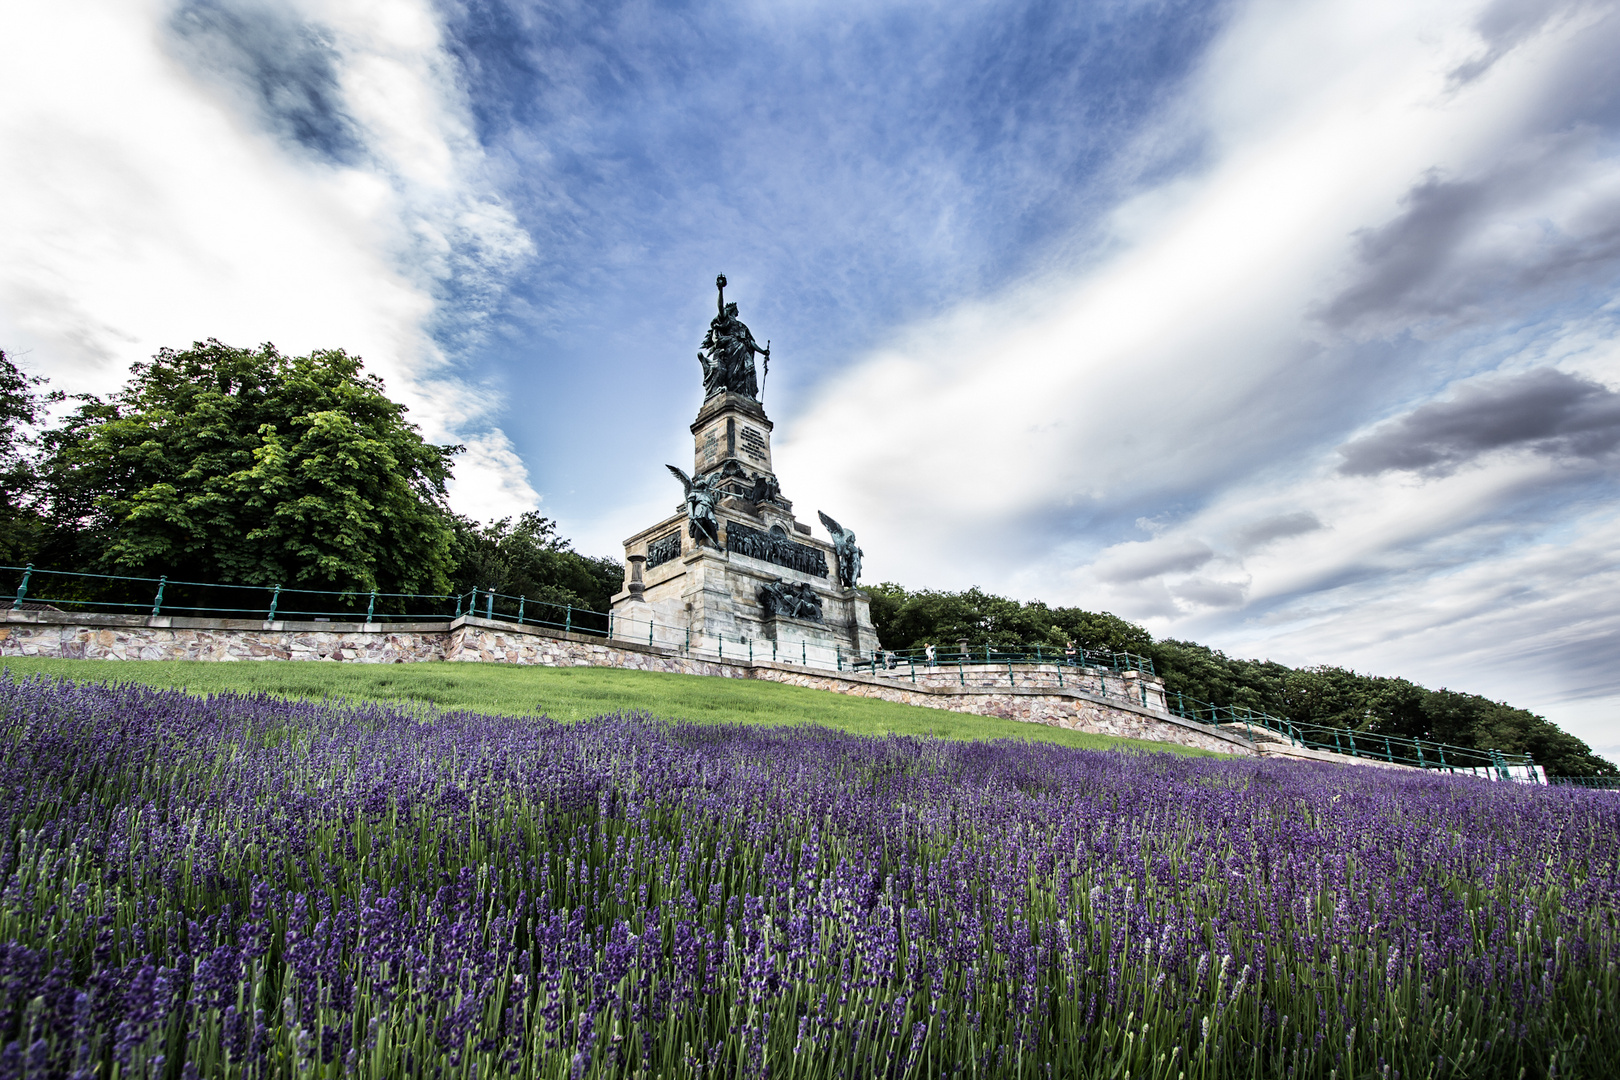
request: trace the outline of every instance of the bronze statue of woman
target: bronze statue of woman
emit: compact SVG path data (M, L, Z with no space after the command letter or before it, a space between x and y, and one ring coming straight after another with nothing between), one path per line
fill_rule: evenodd
M758 354L769 358L770 348L758 346L747 326L740 321L736 303L725 303L723 293L727 280L723 274L716 278L718 292L717 313L705 337L699 357L704 379L705 399L727 390L758 400L758 386L754 356Z

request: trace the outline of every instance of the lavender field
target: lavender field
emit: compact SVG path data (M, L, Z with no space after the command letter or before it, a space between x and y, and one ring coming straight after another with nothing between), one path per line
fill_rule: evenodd
M664 724L629 715L572 723L64 683L0 680L5 832L0 940L0 1077L933 1077L938 1076L1287 1077L1603 1076L1619 1058L1620 796L1362 769L1075 750L1051 745L860 737L819 729Z

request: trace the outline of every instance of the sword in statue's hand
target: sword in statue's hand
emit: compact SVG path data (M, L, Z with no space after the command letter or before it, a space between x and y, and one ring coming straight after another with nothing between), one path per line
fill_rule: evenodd
M764 357L763 372L760 381L760 398L763 399L763 389L769 370L770 346L770 341L768 338L766 347L763 353Z

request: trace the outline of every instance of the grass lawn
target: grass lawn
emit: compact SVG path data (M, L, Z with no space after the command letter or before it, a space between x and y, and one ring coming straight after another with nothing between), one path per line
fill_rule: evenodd
M928 735L956 739L1018 738L1090 749L1131 749L1216 757L1211 752L1177 745L1076 732L1049 726L912 706L762 681L601 668L565 668L453 662L428 662L394 665L349 664L290 661L241 662L76 660L3 658L0 667L9 678L40 673L81 681L132 682L158 687L178 687L194 693L230 691L295 697L425 701L442 708L511 715L544 714L560 720L575 720L612 712L642 711L660 718L773 725L812 723L864 735Z

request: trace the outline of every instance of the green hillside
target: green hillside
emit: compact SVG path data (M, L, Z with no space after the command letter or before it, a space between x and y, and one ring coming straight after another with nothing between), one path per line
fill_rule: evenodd
M545 714L557 719L576 720L607 713L641 711L660 718L770 725L814 724L866 735L927 735L955 739L1017 738L1082 748L1151 750L1202 756L1209 752L1169 744L1082 733L1041 725L912 706L761 681L600 668L570 668L443 662L385 665L277 661L251 662L71 660L6 658L0 667L10 678L40 673L82 681L134 682L156 687L178 687L198 694L214 692L264 693L287 697L425 701L441 708L511 715Z

